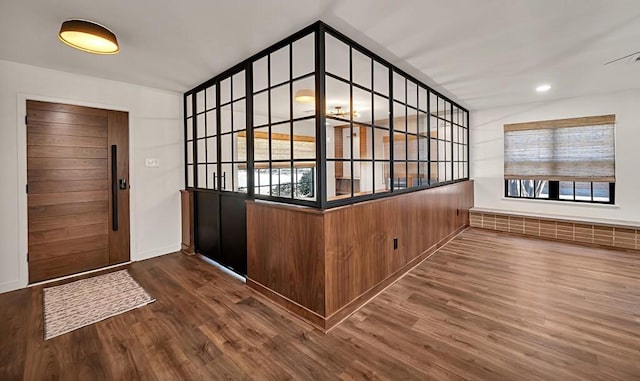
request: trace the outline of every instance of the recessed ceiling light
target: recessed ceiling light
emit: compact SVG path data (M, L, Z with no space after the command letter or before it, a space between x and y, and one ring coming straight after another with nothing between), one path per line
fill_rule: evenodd
M550 90L551 88L552 87L548 84L543 84L536 87L536 89L537 92L545 92Z
M62 42L74 48L91 53L98 54L114 54L119 52L119 46L115 34L110 31L106 28L102 26L92 22L84 20L66 20L61 27L58 36Z

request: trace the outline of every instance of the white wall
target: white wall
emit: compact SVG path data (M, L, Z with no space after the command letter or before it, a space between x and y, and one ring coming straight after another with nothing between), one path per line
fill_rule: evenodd
M546 214L590 220L601 219L640 223L640 89L622 92L585 97L574 98L551 102L531 104L471 112L470 146L471 160L471 176L475 181L475 207L481 208L538 214ZM512 123L598 115L616 114L616 193L614 206L562 202L504 199L503 163L503 124Z
M180 246L180 210L179 189L183 187L183 132L181 110L182 101L181 94L134 85L51 70L0 60L0 165L2 177L0 186L0 293L27 286L27 201L25 192L26 176L26 129L24 122L26 99L49 101L120 110L129 112L130 144L131 223L131 259L135 261L179 250ZM145 158L157 158L160 164L157 168L145 168Z

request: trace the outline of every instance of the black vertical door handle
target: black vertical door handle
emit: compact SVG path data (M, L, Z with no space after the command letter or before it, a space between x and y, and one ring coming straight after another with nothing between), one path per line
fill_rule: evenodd
M112 182L111 186L112 196L112 231L118 231L118 188L119 188L117 172L117 145L111 145L111 176Z

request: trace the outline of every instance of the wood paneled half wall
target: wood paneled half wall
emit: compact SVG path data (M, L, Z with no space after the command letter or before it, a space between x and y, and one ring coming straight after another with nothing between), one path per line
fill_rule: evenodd
M247 284L286 308L323 330L328 330L355 311L366 302L432 253L469 224L469 209L473 207L473 182L465 181L444 186L326 210L259 201L247 201L247 249L248 261Z

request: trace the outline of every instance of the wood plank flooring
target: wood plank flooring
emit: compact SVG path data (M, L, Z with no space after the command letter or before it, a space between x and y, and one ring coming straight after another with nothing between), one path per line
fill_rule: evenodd
M341 380L640 380L640 257L636 254L533 239L471 228L467 230L328 334L321 333L269 302L243 284L194 257L177 253L129 265L130 273L158 302L48 341L43 341L41 286L0 295L0 380Z

